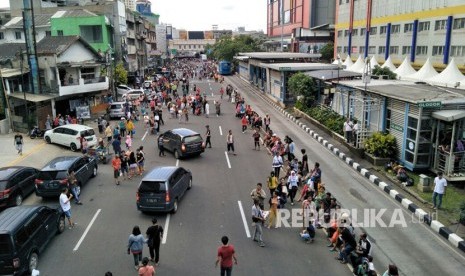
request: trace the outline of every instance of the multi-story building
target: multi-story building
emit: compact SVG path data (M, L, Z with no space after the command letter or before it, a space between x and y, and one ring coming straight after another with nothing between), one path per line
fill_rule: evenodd
M193 56L196 54L203 53L207 44L213 45L216 41L213 37L213 33L210 31L205 32L201 31L194 31L178 30L179 38L169 40L169 46L170 52L172 56L178 55L179 56Z
M329 42L333 40L333 35L332 30L335 19L335 1L331 0L268 0L267 9L267 35L271 40L266 45L269 50L276 50L281 48L295 52L307 52L318 53L320 48Z
M25 43L25 38L23 26L23 17L19 17L14 17L3 25L0 29L0 44L5 43ZM36 37L35 36L37 42L41 40L46 36L50 36L50 32L51 26L50 21L51 15L42 14L40 15L35 15L34 18L35 25Z
M160 16L158 14L152 13L151 8L151 2L148 0L137 0L136 3L136 11L139 13L146 19L154 25L158 25L159 23L159 18Z
M127 10L128 9L131 11L135 11L136 9L136 4L135 0L125 0L125 5Z
M418 69L429 58L435 68L443 68L453 57L459 66L465 64L465 2L461 0L412 0L408 1L402 0L337 0L335 34L335 57L338 53L343 59L348 55L354 58L360 55L364 57L375 56L381 63L389 57L398 65L406 56Z

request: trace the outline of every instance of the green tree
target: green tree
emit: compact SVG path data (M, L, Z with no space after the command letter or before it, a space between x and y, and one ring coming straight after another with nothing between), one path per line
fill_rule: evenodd
M303 97L302 103L308 106L313 106L314 102L316 98L317 90L314 84L313 79L301 72L298 72L290 77L288 81L288 88L291 93L296 97L300 96Z
M115 68L114 78L117 85L118 84L127 84L128 80L128 75L127 71L124 67L123 62L118 62Z
M383 67L385 68L379 66L375 66L372 70L372 75L374 75L379 76L384 75L388 76L389 79L396 79L397 75L387 67Z
M234 57L240 52L254 52L261 51L260 45L261 41L252 37L248 35L240 35L236 37L227 36L223 36L213 45L208 45L205 49L205 53L210 53L208 57L218 60L224 60L232 62Z
M330 62L331 60L334 56L334 45L332 42L323 46L320 51L321 57L322 60L325 61Z

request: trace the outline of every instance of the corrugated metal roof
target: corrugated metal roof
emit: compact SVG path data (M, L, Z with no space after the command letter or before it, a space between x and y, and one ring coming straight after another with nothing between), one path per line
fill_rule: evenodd
M313 78L324 80L331 80L341 78L359 77L363 75L362 74L354 72L343 70L316 70L314 71L310 71L303 73Z
M58 11L51 17L54 18L73 17L93 17L98 16L98 15L87 10L83 9L76 9L72 10Z
M50 21L50 19L52 15L40 14L34 16L34 23L36 28L46 26L50 27L51 26ZM22 29L23 27L23 18L21 17L15 17L5 24L3 28L8 29Z
M75 42L79 40L79 36L47 36L38 42L36 47L37 49L37 53L40 54L55 54L59 55L63 52Z
M239 56L246 56L250 58L261 59L283 59L302 58L316 58L321 57L321 54L310 54L304 53L284 52L247 52L243 53L239 53Z
M307 62L309 63L261 63L260 66L263 67L272 69L278 71L309 71L314 70L333 69L337 69L337 65L321 63L313 63Z
M25 43L7 43L3 44L0 44L0 60L15 59L19 58L17 56L19 53L20 49L23 49L23 53L26 49Z

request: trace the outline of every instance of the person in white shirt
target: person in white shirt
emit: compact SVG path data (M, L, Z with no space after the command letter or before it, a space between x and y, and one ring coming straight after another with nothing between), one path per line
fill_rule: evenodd
M347 143L351 143L352 138L352 134L353 128L352 130L353 124L350 120L350 118L347 118L346 122L344 122L343 127L344 132L346 137Z
M62 192L59 198L59 202L62 209L64 213L68 220L69 226L70 229L74 227L75 226L75 222L74 224L71 217L71 206L70 201L73 197L72 193L68 198L68 188L66 187L65 186L62 190Z
M353 133L353 144L355 147L357 143L357 139L359 128L359 124L357 120L354 120L354 123L352 131Z
M439 171L437 176L434 180L435 188L434 186L433 199L432 197L433 203L433 208L436 209L440 209L442 202L442 198L446 191L447 183L446 179L443 178L443 173ZM438 204L436 204L436 200L438 197Z
M229 130L227 137L227 152L230 153L228 152L232 151L233 155L236 155L234 148L234 137L232 133L232 130Z

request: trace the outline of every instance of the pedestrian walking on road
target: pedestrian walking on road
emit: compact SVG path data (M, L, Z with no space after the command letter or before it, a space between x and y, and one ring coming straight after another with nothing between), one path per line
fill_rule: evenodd
M74 170L73 172L72 170L68 176L68 182L69 186L71 189L71 193L75 199L75 203L78 205L82 205L82 203L79 198L78 189L78 182L76 178Z
M121 165L121 161L119 155L115 155L112 161L112 166L114 173L115 184L118 185L120 184L119 178L120 176Z
M137 165L137 161L136 156L133 151L129 151L129 179L131 179L135 174L136 176L136 170L138 166Z
M236 155L234 147L234 137L232 133L232 130L229 130L227 137L227 152L230 153L228 152L232 151L233 155Z
M280 170L283 165L283 160L281 156L276 152L275 151L272 163L272 166L274 171L274 175L278 178L279 178L280 172Z
M442 204L442 199L446 192L447 182L445 178L443 178L443 173L439 172L437 176L434 180L435 188L434 186L433 199L432 197L433 203L433 208L436 209L440 209ZM436 200L438 197L438 205L436 201Z
M128 155L123 152L123 153L120 154L121 167L120 171L122 172L119 174L123 176L123 180L125 180L128 178L129 174L129 159Z
M112 140L113 132L113 131L109 123L107 123L105 130L105 137L107 138L107 142L110 142Z
M164 231L163 227L157 224L157 219L153 217L152 222L153 225L148 228L146 232L147 240L148 238L147 242L149 249L150 257L151 257L150 261L155 262L156 266L160 265L159 264L160 248L161 240L163 236Z
M273 171L270 174L270 175L267 180L267 185L269 189L270 193L270 195L273 195L275 191L278 186L278 179L275 175Z
M137 149L136 156L137 163L139 174L140 175L142 175L144 171L145 155L143 151L143 146L141 146Z
M208 118L210 113L210 106L208 102L209 101L205 101L204 110L205 108L205 117Z
M137 226L137 225L133 227L132 233L129 237L128 242L127 254L133 254L135 269L137 271L139 270L141 261L142 261L143 244L145 243L145 239L141 233L139 226Z
M164 141L163 135L160 135L158 138L158 142L157 140L159 152L159 156L165 156L165 152L164 145L165 139Z
M276 191L271 195L270 202L269 218L268 223L268 229L272 228L270 227L278 228L277 223L277 211L279 203L279 201L278 192Z
M260 149L260 135L258 127L254 132L252 136L254 140L254 150L257 150L257 146L259 151Z
M291 171L291 173L289 177L288 178L287 182L289 186L289 194L291 202L291 205L294 205L294 199L296 195L298 188L298 177L295 171Z
M119 137L115 138L112 142L112 145L115 155L120 155L121 153L121 137L117 136Z
M142 260L142 266L139 268L138 273L139 276L154 276L155 274L155 268L151 265L147 264L149 263L149 259L146 257L145 256Z
M262 210L264 209L264 201L266 197L266 193L265 192L262 188L262 183L257 183L257 184L256 188L252 190L250 195L254 201L257 200L259 200L259 205Z
M265 118L264 119L265 128L265 132L268 132L270 129L271 118L270 118L269 114L266 114Z
M242 133L245 133L246 129L247 131L247 126L248 122L247 118L244 114L244 117L243 115L241 121L242 129Z
M63 187L62 190L62 192L59 198L59 202L62 210L66 217L68 221L69 227L69 229L72 229L75 225L75 224L72 219L71 212L71 207L70 200L71 200L73 196L72 193L68 198L68 189L67 187Z
M206 135L205 147L207 147L207 144L210 149L211 147L211 132L209 126L210 125L206 125L206 130L205 137Z
M22 155L23 141L23 137L20 133L16 133L16 135L14 137L14 144L18 154L21 155Z
M258 242L260 247L264 247L265 245L262 238L263 232L263 224L265 220L264 216L263 218L263 213L259 205L259 201L260 200L256 199L254 200L254 204L252 207L252 219L253 223L252 224L255 228L253 237L253 241Z
M217 259L215 263L215 267L217 267L219 262L220 266L220 275L223 276L232 276L233 259L236 266L238 264L237 259L235 254L235 250L233 245L229 244L229 239L226 235L221 238L222 246L218 247L217 254Z

